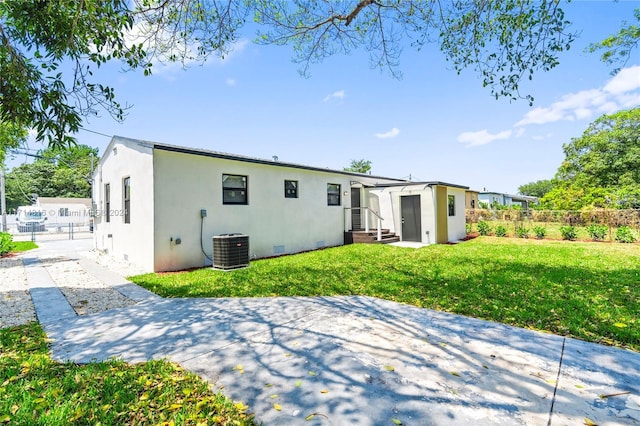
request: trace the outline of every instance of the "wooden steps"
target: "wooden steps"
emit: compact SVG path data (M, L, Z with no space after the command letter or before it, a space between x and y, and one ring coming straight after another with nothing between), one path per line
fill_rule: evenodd
M381 229L381 241L377 241L377 229L370 229L369 231L361 230L353 230L344 233L345 244L361 243L368 244L376 244L380 243L385 244L400 241L400 237L389 231L389 229Z

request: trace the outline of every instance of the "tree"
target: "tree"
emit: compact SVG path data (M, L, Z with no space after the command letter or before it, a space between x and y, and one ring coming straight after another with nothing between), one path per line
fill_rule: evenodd
M361 160L351 160L349 167L346 167L342 170L347 171L360 173L367 174L371 169L371 160L359 159Z
M572 139L570 143L563 145L565 157L556 174L554 181L554 188L543 197L543 203L552 208L563 208L570 204L572 209L588 206L627 208L640 208L640 106L632 109L620 111L610 115L604 115L590 124L581 137Z
M0 167L3 167L6 154L9 149L17 148L26 141L28 134L27 130L11 123L0 121Z
M531 196L541 198L552 189L554 185L551 180L537 180L539 181L532 182L522 185L518 189L518 193L522 195Z
M501 0L437 2L418 0L353 0L349 1L279 0L2 0L0 6L0 120L35 128L38 141L47 140L50 146L67 145L75 141L70 134L80 129L83 116L97 114L101 109L121 121L127 108L116 101L113 89L93 80L93 71L109 61L120 61L127 70L141 69L145 75L151 74L153 61L179 62L185 65L192 60L203 61L212 56L223 56L230 51L249 17L259 26L257 43L292 45L303 74L307 75L310 65L335 54L347 54L361 47L369 52L372 66L387 69L393 76L400 77L399 60L403 45L408 39L416 49L435 41L458 73L467 68L475 69L495 97L534 99L529 95L519 93L521 79L531 79L535 72L549 70L558 64L559 54L570 47L574 37L558 1Z
M624 66L630 58L633 51L638 48L640 41L640 25L635 25L624 22L620 31L616 34L610 36L599 42L591 44L588 49L589 52L602 51L601 60L608 64L620 64ZM635 19L640 23L640 8L634 11ZM619 71L621 67L616 67L613 71L614 74Z
M6 183L7 199L7 209L14 209L21 205L30 205L35 201L32 196L52 197L87 198L91 196L91 154L97 162L97 148L92 148L85 145L78 145L66 149L60 148L48 148L42 151L33 163L20 165L11 170L7 175Z

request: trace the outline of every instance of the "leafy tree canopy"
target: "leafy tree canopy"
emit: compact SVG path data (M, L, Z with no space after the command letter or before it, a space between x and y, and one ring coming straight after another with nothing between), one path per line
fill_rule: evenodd
M563 145L565 159L557 171L554 181L554 188L541 200L549 207L559 209L577 209L588 206L626 208L640 208L640 107L621 111L610 115L603 115L591 124L581 137L572 139L570 143Z
M36 129L38 140L47 140L50 146L67 145L75 141L69 136L80 128L83 116L105 111L120 121L127 108L116 101L113 89L94 80L93 72L108 61L119 61L126 70L138 69L148 76L155 61L185 62L226 55L240 36L240 30L251 17L260 28L255 41L266 44L291 45L302 73L307 75L310 65L335 54L347 54L359 48L369 52L372 66L387 69L393 76L400 77L399 62L402 47L409 41L416 50L428 43L436 43L458 73L469 67L479 74L483 85L488 86L495 97L525 98L532 102L532 97L519 91L521 80L531 78L535 72L549 70L557 65L560 53L569 48L574 39L558 1L492 0L478 1L372 0L322 1L304 0L1 0L0 8L0 120Z
M32 205L34 195L42 197L56 197L87 198L91 196L91 153L94 157L94 165L98 159L97 154L99 149L89 147L85 145L79 145L66 148L48 148L42 151L33 163L20 165L9 172L6 177L7 210L16 209L19 205Z
M4 167L4 162L7 150L17 148L26 141L28 134L27 130L11 123L0 121L0 167Z
M539 181L532 182L522 185L518 189L518 193L522 195L531 196L541 198L552 189L554 185L551 180L537 180Z
M344 168L344 171L356 172L366 174L371 170L371 164L372 164L370 160L361 159L359 160L351 160L350 166Z
M617 64L621 66L616 67L613 72L616 73L627 63L631 56L633 51L637 48L640 42L640 8L634 10L634 16L638 24L623 23L622 27L617 34L613 34L601 41L596 43L592 43L588 49L589 52L602 51L601 57L602 61L610 65Z

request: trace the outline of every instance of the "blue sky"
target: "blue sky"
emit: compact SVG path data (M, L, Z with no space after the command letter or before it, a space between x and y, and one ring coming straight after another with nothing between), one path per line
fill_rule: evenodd
M561 54L560 65L549 72L537 74L522 86L523 92L535 96L533 108L525 101L496 100L471 69L457 75L434 44L419 52L407 47L400 58L403 78L398 80L377 69L370 69L366 52L328 58L323 63L312 66L310 78L299 77L290 47L261 46L250 43L250 33L225 60L212 60L184 71L177 66L156 67L152 77L120 72L116 66L100 69L101 82L114 86L119 101L133 105L124 123L118 123L106 115L89 119L85 129L109 135L116 135L271 159L275 155L282 161L339 169L349 165L351 159L372 160L372 174L426 181L436 180L465 185L474 189L516 193L518 186L535 180L552 178L563 158L562 145L581 135L590 122L602 114L640 105L640 50L636 53L617 77L610 76L610 67L600 62L598 54L584 53L585 47L617 31L624 20L632 21L634 8L640 7L640 1L577 1L564 6L567 16L582 33L570 51ZM110 138L81 130L77 135L78 142L104 149ZM12 166L28 160L18 157L8 163ZM30 141L30 148L40 148L39 144Z

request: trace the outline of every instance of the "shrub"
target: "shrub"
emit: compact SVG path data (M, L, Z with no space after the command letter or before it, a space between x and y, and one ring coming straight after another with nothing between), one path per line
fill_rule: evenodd
M577 237L577 230L574 226L566 225L560 227L560 231L563 240L568 240L572 241L576 239Z
M489 235L491 231L491 227L487 222L483 221L480 221L477 226L479 234L483 236Z
M620 226L616 231L615 236L615 240L622 243L632 243L637 240L636 239L630 227L626 226Z
M465 226L466 230L466 234L470 234L472 231L472 225L470 223L466 223Z
M505 227L501 225L498 225L495 229L495 235L499 237L505 237L507 232Z
M606 225L601 225L593 223L587 227L587 231L588 233L594 241L601 241L605 239L607 232L608 229Z
M533 231L537 239L543 239L546 235L547 231L545 227L541 226L534 226L533 229Z
M528 238L530 233L530 229L521 226L516 228L516 235L520 238Z
M10 252L12 248L13 245L12 240L12 236L8 233L0 232L0 256L2 256Z

